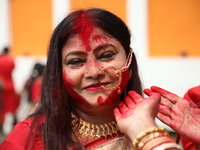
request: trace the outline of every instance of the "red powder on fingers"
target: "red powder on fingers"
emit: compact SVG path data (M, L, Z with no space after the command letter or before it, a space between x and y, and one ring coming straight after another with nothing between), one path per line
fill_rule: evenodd
M123 112L123 116L122 114L121 118L125 118L124 119L132 115L133 114L133 110L128 110L124 108L123 109L122 107L121 112Z

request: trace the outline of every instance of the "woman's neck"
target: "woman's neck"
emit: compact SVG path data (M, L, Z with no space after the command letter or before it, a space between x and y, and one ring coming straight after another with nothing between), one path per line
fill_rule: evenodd
M113 112L114 108L118 107L118 103L120 103L119 102L115 103L111 105L107 106L103 106L93 107L92 109L88 110L83 110L77 109L77 111L80 117L84 120L90 123L95 124L102 124L110 122L115 120L115 118Z

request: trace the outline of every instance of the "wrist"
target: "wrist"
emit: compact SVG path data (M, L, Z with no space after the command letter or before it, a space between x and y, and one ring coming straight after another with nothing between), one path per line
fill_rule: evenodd
M150 123L146 124L144 122L141 126L141 124L133 126L135 127L130 130L129 131L127 134L132 141L142 132L152 127L157 128L158 126L153 122L154 123Z
M171 149L175 149L180 150L182 149L179 145L175 143L174 139L171 137L166 129L159 127L152 127L140 133L133 141L133 150L151 150L166 149L170 148Z

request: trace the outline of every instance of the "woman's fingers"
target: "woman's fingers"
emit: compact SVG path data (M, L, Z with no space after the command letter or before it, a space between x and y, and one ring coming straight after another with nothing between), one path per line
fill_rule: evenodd
M119 109L120 108L115 108L114 111L114 115L117 121L118 120L121 118L121 113Z
M170 126L171 124L171 119L168 115L167 117L166 115L159 112L157 114L157 118L162 122L165 124Z
M126 104L129 108L133 108L135 106L135 102L133 100L130 96L126 95L124 98L124 100Z
M180 97L175 94L161 88L156 86L152 86L151 89L151 90L160 94L165 98L166 98L172 102L173 103L177 103L175 102L179 101L179 99L182 99Z
M144 99L143 98L140 94L139 94L134 91L129 91L128 94L129 97L136 103Z
M160 104L159 108L159 112L166 116L170 117L171 115L171 111L167 106Z
M156 93L152 91L149 89L144 89L144 93L149 96L150 99L153 99L158 101L159 102L161 98L160 94L158 93Z
M126 113L129 109L125 103L121 101L119 104L119 110L121 111L121 115L122 114Z

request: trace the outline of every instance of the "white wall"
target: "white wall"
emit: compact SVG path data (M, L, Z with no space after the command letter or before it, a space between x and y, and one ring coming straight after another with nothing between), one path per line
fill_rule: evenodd
M128 10L128 21L129 19L128 25L132 31L133 39L132 46L138 59L139 68L144 87L144 88L148 88L154 85L159 86L176 94L182 97L186 91L190 88L194 86L200 85L200 57L191 57L187 58L173 57L152 57L148 56L148 40L147 23L148 25L147 18L147 4L148 0L128 0L127 6ZM160 126L163 126L169 129L168 127L161 123L162 122L157 121Z
M0 11L1 9L0 16L0 52L1 54L2 50L5 46L9 46L10 44L10 29L9 10L8 11L9 5L9 0L0 0Z
M147 0L139 0L141 1L133 0L128 0L128 20L129 20L128 24L132 32L133 38L132 46L135 52L138 59L139 67L144 85L145 89L153 85L161 86L162 87L181 96L186 92L186 90L193 86L200 85L200 57L190 57L186 58L176 57L152 57L148 56L148 43L147 34L148 36L147 27Z

